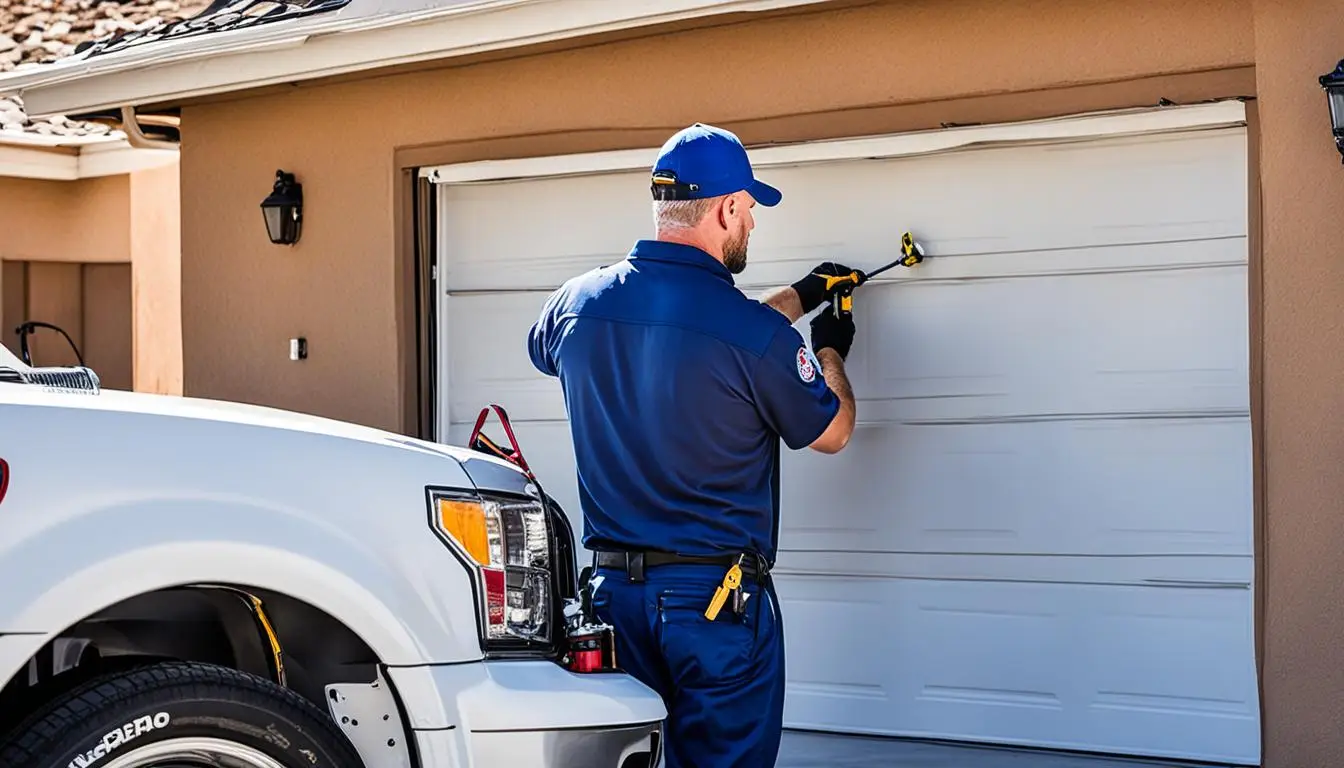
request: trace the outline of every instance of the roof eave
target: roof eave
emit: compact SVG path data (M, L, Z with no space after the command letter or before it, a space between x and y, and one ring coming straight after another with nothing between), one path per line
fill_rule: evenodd
M217 33L194 40L194 46L160 42L91 60L79 58L0 76L0 95L21 94L28 114L39 117L176 101L223 93L498 50L729 13L772 11L834 0L624 0L620 2L571 4L568 0L501 0L438 15L408 14L403 20L368 20L356 27L327 20L282 22L269 31L262 28Z
M76 145L32 141L10 136L0 136L0 178L17 178L56 181L70 181L131 173L165 166L177 162L178 153L174 150L134 148L124 139L105 139Z

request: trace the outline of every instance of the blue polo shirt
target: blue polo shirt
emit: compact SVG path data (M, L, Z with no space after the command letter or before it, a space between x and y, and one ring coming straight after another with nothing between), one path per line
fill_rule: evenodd
M797 330L776 310L742 294L725 266L697 247L641 239L623 261L571 278L547 299L527 338L531 362L542 373L559 378L566 404L575 453L586 546L596 550L649 549L700 555L754 551L774 561L777 546L780 441L797 451L821 436L839 409L839 401L824 382L819 365Z

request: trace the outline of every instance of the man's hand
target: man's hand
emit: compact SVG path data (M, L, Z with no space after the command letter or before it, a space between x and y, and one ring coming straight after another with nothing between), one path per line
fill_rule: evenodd
M819 355L823 349L832 348L842 360L846 359L851 347L856 330L852 315L847 313L840 318L835 317L833 311L827 310L817 314L811 322L811 338L813 351Z
M820 274L841 275L857 271L836 262L825 262L818 265L805 277L792 284L767 291L761 298L761 302L775 309L788 318L791 323L797 322L800 318L833 297L838 287L827 291L825 278Z
M809 313L824 302L831 300L835 293L835 288L827 289L826 280L822 275L839 276L848 275L857 271L837 262L824 262L814 267L807 275L790 285L797 292L804 314Z

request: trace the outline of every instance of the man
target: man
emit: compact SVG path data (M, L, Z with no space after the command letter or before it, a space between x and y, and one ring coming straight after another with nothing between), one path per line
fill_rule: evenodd
M536 369L560 380L571 425L586 546L596 552L594 608L616 631L618 664L662 695L669 710L665 743L668 768L773 767L779 747L784 691L782 624L768 571L776 552L779 498L779 444L836 454L848 443L855 421L855 403L843 366L855 333L852 320L822 310L811 323L812 354L791 324L829 299L824 280L812 273L755 301L743 295L733 280L746 267L754 205L776 206L782 193L755 178L745 150L733 133L699 123L672 136L661 149L651 175L656 238L637 242L626 259L571 279L548 298L528 337L529 354ZM714 613L714 596L734 563L742 570L740 590L728 593ZM829 263L818 266L838 275L850 269Z

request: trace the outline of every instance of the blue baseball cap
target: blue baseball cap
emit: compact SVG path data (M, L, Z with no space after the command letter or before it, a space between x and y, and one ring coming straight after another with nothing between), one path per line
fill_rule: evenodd
M662 147L652 169L651 189L654 199L673 200L700 199L725 195L745 190L760 204L768 207L778 205L783 194L777 189L755 178L746 150L736 135L726 130L705 124L697 123L674 134Z

